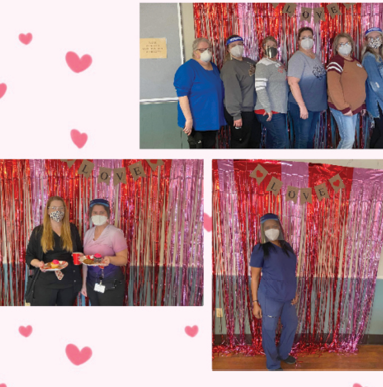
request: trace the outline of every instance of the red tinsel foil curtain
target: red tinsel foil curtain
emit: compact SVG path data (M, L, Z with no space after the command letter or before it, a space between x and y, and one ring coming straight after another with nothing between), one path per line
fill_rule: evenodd
M299 301L297 307L299 321L293 353L318 351L355 352L358 344L367 330L374 294L378 265L383 243L383 171L342 167L333 165L261 160L213 160L213 354L228 355L239 353L250 355L262 354L261 323L252 316L249 261L253 247L257 242L260 218L264 213L273 212L280 216L286 239L292 246L298 257L297 273ZM285 200L287 185L302 188L311 187L326 182L330 197L319 202L313 189L312 203L301 204ZM273 176L284 182L281 194L276 197L265 189ZM248 175L260 163L269 173L260 185ZM327 180L339 173L346 187L336 194Z
M31 196L31 184L29 174L29 164L28 160L0 160L0 306L9 305L13 306L18 305L23 305L24 301L25 275L25 254L27 239L21 237L31 234L33 227L33 222Z
M97 197L109 200L111 207L111 223L122 229L127 239L128 249L128 264L124 270L126 274L126 305L202 305L203 295L203 160L164 160L164 165L153 171L145 160L92 160L95 166L89 179L77 173L83 160L77 160L71 168L59 160L0 160L0 188L2 221L0 225L0 275L1 287L0 298L2 305L23 305L25 282L25 248L33 228L42 222L44 208L49 197L55 195L63 197L67 204L70 214L70 219L78 228L82 237L89 228L88 209L90 201ZM109 184L97 182L100 167L113 168L125 167L127 171L127 184L113 185L113 175ZM129 171L128 166L139 161L142 163L146 176L135 181ZM82 295L77 301L78 305L87 305L87 301Z
M356 43L356 57L361 60L361 53L364 32L370 27L382 25L383 17L383 3L355 3L348 10L343 3L338 3L340 10L342 14L332 19L326 7L330 3L298 3L293 18L281 12L286 3L280 3L276 8L270 3L194 3L194 24L196 37L206 37L211 41L213 50L213 60L220 69L222 67L225 54L225 41L231 34L237 34L243 37L245 46L244 55L256 61L262 59L261 44L263 38L270 35L275 37L279 44L279 60L287 65L288 61L297 49L297 33L300 27L309 26L313 29L315 42L314 50L320 57L323 63L327 64L332 54L332 45L334 37L341 32L346 32L350 34ZM327 111L321 115L320 123L317 128L315 146L317 148L336 148L339 138L335 122L331 118L331 114ZM360 117L360 125L355 144L356 148L367 148L370 135L372 122L368 116ZM314 8L324 7L326 20L314 24L314 11L310 21L302 21L299 16L302 7ZM229 142L227 129L221 129L219 139L219 147L227 147Z

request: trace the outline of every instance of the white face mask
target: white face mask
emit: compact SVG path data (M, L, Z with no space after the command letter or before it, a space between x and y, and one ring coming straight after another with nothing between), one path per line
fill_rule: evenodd
M238 45L230 49L230 52L233 56L238 57L242 57L244 49L245 48L241 45Z
M352 50L351 45L347 43L346 45L340 46L339 50L338 50L341 55L348 55L350 54Z
M210 50L206 50L201 54L200 59L204 62L210 62L211 58L212 58L212 54Z
M302 39L301 43L301 47L304 49L308 50L312 48L314 44L314 40L311 38L304 38L306 39Z
M265 231L266 238L267 237L270 241L274 241L278 239L279 235L279 229L269 229Z
M108 218L106 216L100 215L95 215L91 217L92 221L93 224L97 226L101 226L105 224L107 222Z

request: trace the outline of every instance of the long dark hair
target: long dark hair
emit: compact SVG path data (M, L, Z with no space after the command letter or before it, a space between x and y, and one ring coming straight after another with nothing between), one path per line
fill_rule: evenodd
M276 246L271 242L267 242L260 245L263 251L264 257L264 258L268 258L271 250L276 249ZM291 246L290 247L289 243L284 240L280 240L281 247L284 253L288 256L288 252L290 252L294 254L295 256L295 253Z

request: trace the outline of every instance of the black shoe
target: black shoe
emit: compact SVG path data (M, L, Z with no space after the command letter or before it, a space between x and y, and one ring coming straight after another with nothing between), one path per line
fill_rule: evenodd
M286 359L279 359L282 361L288 364L294 364L296 363L296 359L293 357L289 355Z
M281 367L277 369L272 369L270 370L269 368L269 371L283 371L283 370Z

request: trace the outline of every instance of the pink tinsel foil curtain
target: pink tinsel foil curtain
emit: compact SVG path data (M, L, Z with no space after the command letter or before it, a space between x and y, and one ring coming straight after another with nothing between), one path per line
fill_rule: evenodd
M122 229L127 239L128 247L128 264L124 270L126 277L125 305L202 305L203 295L203 160L164 160L164 166L153 171L145 160L96 160L92 160L95 166L91 177L87 178L77 173L82 161L78 159L71 168L59 160L0 160L0 195L1 199L0 248L0 295L1 305L23 305L26 269L25 264L25 251L32 229L42 222L44 208L49 197L55 195L63 197L69 208L71 222L75 223L82 237L90 226L87 214L89 202L96 197L109 200L111 207L111 223ZM113 175L109 184L97 182L100 167L115 168L125 167L127 171L127 184L113 185ZM135 181L129 172L128 165L141 161L147 177ZM85 299L82 295L77 301L78 305L87 304Z
M267 212L274 212L280 216L287 239L298 256L297 274L299 299L297 310L299 321L294 349L294 353L322 351L354 352L367 329L374 295L378 265L383 244L383 171L342 167L333 165L261 160L214 160L213 165L213 334L214 340L213 353L224 355L239 353L253 355L262 353L261 323L252 316L249 261L253 246L258 242L259 218ZM328 182L329 199L318 201L314 189L312 203L301 204L285 200L286 189L288 185L301 188L310 187L323 183L339 173L346 187L335 194ZM248 175L259 163L270 173L260 185ZM284 182L281 194L276 197L265 190L272 176ZM223 318L218 316L218 311L222 311Z
M279 44L279 60L287 65L288 61L297 49L297 33L300 27L309 26L313 29L315 42L314 50L320 57L323 63L327 64L332 54L332 43L335 36L342 31L350 34L356 43L356 57L360 60L364 32L370 27L382 25L383 17L383 3L355 3L348 10L342 3L338 3L340 10L342 14L332 19L326 7L330 3L298 3L293 18L282 12L285 3L280 3L275 9L271 3L194 3L194 25L196 38L205 37L211 41L213 50L213 60L220 69L222 67L225 54L225 41L231 34L237 34L243 37L245 46L244 55L256 61L262 58L261 46L262 39L269 35L274 36ZM321 119L316 134L315 148L335 148L340 139L329 111L321 114ZM356 148L367 148L373 122L366 116L360 118L360 126L356 141ZM315 24L313 11L311 21L302 21L299 16L302 7L313 8L324 7L326 20ZM228 147L229 135L227 130L221 129L219 139L219 147Z

